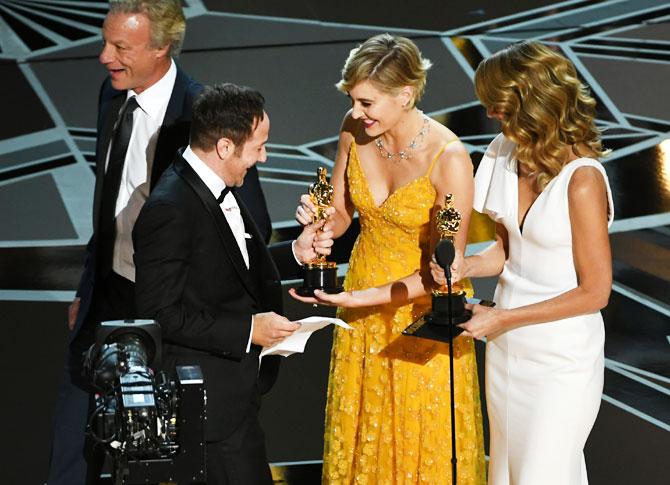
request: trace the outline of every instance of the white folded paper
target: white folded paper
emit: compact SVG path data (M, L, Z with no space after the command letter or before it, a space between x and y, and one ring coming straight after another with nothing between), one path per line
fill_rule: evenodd
M260 355L261 358L267 355L281 355L285 357L297 352L304 353L305 346L312 333L329 325L334 324L346 329L352 329L352 327L340 319L320 316L313 316L294 322L301 324L301 327L288 337L281 342L271 347L263 349Z

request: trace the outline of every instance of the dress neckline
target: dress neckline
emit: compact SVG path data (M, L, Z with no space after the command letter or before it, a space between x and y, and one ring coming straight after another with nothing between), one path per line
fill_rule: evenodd
M519 202L519 187L518 160L514 159L515 167L513 171L515 178L515 184L516 194L515 202L516 212L514 215L514 222L520 236L523 237L524 229L527 225L528 220L532 210L538 201L548 190L555 180L559 178L564 172L565 168L577 161L585 159L594 160L589 157L578 157L562 166L558 174L550 180L529 206L519 224L519 215L520 211Z
M453 142L454 142L458 139L454 139L443 145L431 163L426 173L413 179L390 192L384 200L378 205L375 200L370 187L367 176L361 164L359 155L358 155L356 142L352 141L349 151L354 153L358 166L358 168L362 175L366 187L367 193L373 205L377 210L382 210L386 203L390 200L398 193L420 181L429 177L437 160L441 155L447 146Z

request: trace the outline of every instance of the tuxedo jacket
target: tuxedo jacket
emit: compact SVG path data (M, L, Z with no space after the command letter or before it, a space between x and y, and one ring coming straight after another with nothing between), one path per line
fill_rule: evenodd
M252 237L247 242L250 265L248 270L238 245L215 197L187 162L178 154L173 165L168 168L144 205L133 230L134 256L136 268L136 300L140 318L153 318L161 325L163 340L162 368L172 374L176 365L199 365L203 371L207 396L206 440L219 441L229 436L243 420L247 413L260 405L260 394L269 388L276 379L279 357L264 357L259 371L259 347L253 344L247 353L253 314L269 311L282 312L281 282L277 269L258 229L243 202L238 199L246 231ZM290 250L290 245L284 244L278 250L281 254Z
M108 77L103 83L99 94L96 149L96 174L93 207L93 233L86 248L86 263L77 292L81 302L75 329L70 335L70 342L75 337L87 317L93 297L93 290L103 277L96 270L99 253L99 223L106 158L115 123L121 108L127 97L127 91L118 91L113 88ZM166 168L174 159L177 149L188 144L193 101L203 87L178 67L176 79L157 140L151 175L150 190L153 190ZM240 196L245 202L261 230L263 238L268 241L271 234L271 223L263 193L260 184L257 171L254 166L247 174ZM128 315L129 319L137 315Z

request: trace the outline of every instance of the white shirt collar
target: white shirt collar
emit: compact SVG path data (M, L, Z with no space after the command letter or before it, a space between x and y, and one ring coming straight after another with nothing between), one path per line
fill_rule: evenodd
M170 67L163 77L151 86L137 95L133 90L128 90L127 95L127 99L136 95L136 100L140 108L152 118L161 124L165 111L166 107L172 94L176 78L177 72L175 61L171 59Z
M207 165L192 151L189 144L183 153L183 157L189 164L212 193L216 199L219 197L222 191L226 186L225 182Z

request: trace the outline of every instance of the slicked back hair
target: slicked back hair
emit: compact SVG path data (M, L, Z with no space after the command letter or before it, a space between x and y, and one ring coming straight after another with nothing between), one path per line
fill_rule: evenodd
M214 148L219 139L228 138L240 149L251 135L257 125L264 117L264 99L260 92L250 87L240 86L230 83L224 83L206 87L194 101L190 135L190 145L195 148L208 151Z

